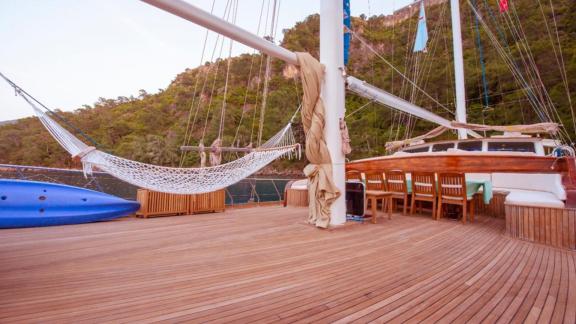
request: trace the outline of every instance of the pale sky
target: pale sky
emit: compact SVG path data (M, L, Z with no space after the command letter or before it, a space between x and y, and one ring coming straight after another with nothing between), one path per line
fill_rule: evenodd
M136 0L0 0L0 71L50 108L66 110L74 110L85 104L92 105L99 97L110 98L137 96L140 88L152 94L167 87L177 74L199 65L204 41L205 29L201 27ZM291 27L309 15L319 11L319 0L280 0L277 40L281 39L283 29ZM15 97L12 88L0 79L0 121L16 119L32 115L31 109L21 98ZM351 0L351 8L353 16L387 14L414 1L412 0ZM267 5L270 0L240 0L236 24L256 34L262 1ZM209 12L212 4L211 0L185 0ZM222 17L227 0L216 0L215 14ZM235 42L233 49L234 55L253 50ZM213 45L216 36L212 32L209 37ZM226 48L222 56L229 54Z

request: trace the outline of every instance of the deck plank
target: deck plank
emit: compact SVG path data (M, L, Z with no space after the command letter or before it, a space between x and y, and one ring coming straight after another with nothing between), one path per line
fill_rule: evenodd
M381 219L378 224L354 224L331 230L319 230L305 224L307 209L270 206L247 209L228 210L224 213L149 219L127 219L110 222L45 228L2 230L0 243L0 322L90 322L145 323L158 321L235 323L242 322L367 322L372 321L415 322L546 321L572 323L576 322L576 252L504 237L504 220L480 216L474 224L463 225L449 220L433 221L428 217L394 215L393 220Z

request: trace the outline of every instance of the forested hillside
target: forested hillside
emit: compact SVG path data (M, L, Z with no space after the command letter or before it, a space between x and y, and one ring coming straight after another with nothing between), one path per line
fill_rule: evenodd
M223 140L225 146L257 144L265 58L260 55L245 54L231 59L228 87L225 92L227 60L220 60L181 72L162 92L151 94L141 91L137 97L102 98L92 105L86 105L72 112L58 112L79 129L97 141L105 151L133 160L169 166L197 166L198 154L187 154L183 162L179 148L185 141L188 128L191 132L187 144L196 146L201 138L209 146L217 136L221 120L220 113L226 91L226 99ZM430 36L427 53L416 55L412 52L417 16L387 27L385 16L357 17L353 19L353 31L366 42L353 37L348 73L429 109L449 119L453 119L454 103L453 74L449 7L447 3L427 8L428 29ZM554 15L549 4L531 0L510 0L511 6L521 25L544 84L567 130L573 135L574 131L568 97L552 47L559 38L573 103L576 103L576 20L576 2L572 0L552 0ZM484 95L478 45L472 13L466 2L462 2L462 15L469 122L493 124L539 123L536 113L528 104L518 84L480 26L486 73L487 96ZM356 111L368 102L352 94L347 94L347 114L355 112L347 118L353 149L350 159L384 154L384 142L421 134L435 126L423 121L416 121L374 103ZM63 167L74 166L69 157L48 134L36 118L26 118L14 123L0 125L0 163ZM285 74L285 63L272 59L272 71L262 132L264 140L284 126L298 106L301 94L300 80ZM312 15L284 33L283 46L295 51L307 51L318 58L319 44L319 15ZM269 174L300 169L306 161L278 161L264 171ZM519 45L510 30L506 29L506 20L501 20L502 30L495 30L505 39L513 58ZM390 68L383 59L387 60L412 79L438 102L432 101ZM489 1L495 21L499 19L496 1ZM302 126L296 122L297 136L303 142ZM488 17L485 6L479 10ZM236 158L224 155L226 160Z

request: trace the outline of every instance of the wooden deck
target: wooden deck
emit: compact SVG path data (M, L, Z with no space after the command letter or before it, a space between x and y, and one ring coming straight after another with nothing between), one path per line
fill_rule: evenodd
M224 213L142 220L134 219L103 223L59 227L0 231L0 322L76 322L153 322L162 320L172 322L297 322L437 321L448 322L481 321L574 323L576 319L576 253L505 237L503 219L481 218L475 223L466 225L447 220L436 222L424 216L394 216L393 220L380 219L378 224L356 224L330 231L320 230L304 224L307 209L272 206L248 209L229 210Z

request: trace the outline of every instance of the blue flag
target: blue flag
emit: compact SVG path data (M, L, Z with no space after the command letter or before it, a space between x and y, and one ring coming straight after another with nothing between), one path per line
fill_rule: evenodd
M422 0L420 10L418 21L418 27L415 42L414 48L413 52L426 52L427 50L428 33L427 29L424 2L424 0Z
M350 0L343 0L343 7L344 11L343 24L349 29L351 28L350 4ZM346 29L344 31L344 62L345 66L348 62L349 58L349 53L351 36L349 30Z

